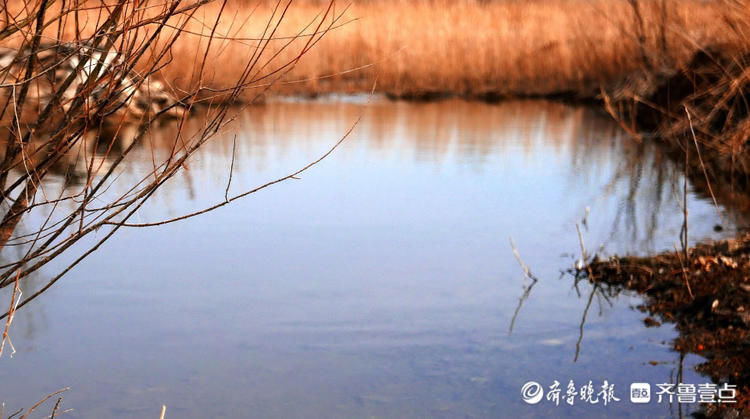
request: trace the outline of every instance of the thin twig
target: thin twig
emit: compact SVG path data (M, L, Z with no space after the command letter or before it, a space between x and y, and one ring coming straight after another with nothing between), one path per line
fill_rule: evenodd
M578 362L577 361L579 357L584 333L584 327L588 312L593 301L593 297L598 289L599 284L597 282L593 287L590 295L588 299L587 304L583 313L581 321L579 327L579 337L576 343L576 350L574 358L574 362Z
M4 330L2 336L2 340L0 343L0 357L2 357L3 352L6 341L7 341L11 349L11 357L16 353L15 349L9 336L9 330L21 297L22 293L19 287L20 270L19 270L15 280L14 288L11 297L10 307L8 313Z
M577 230L582 257L581 261L587 271L589 278L589 282L594 282L595 278L592 270L588 261L588 257L586 252L583 235L579 223L575 223Z
M695 299L694 295L692 291L688 276L687 275L687 269L683 261L677 248L676 244L674 245L675 253L676 255L680 265L682 274L686 285L686 287L690 296L693 300Z
M360 121L361 116L350 128L343 137L336 142L332 147L317 159L291 174L281 177L257 187L244 192L204 209L177 217L156 222L144 223L123 223L111 221L104 222L105 225L115 225L125 227L135 227L140 228L158 226L172 223L208 213L236 200L240 199L276 184L291 179L296 179L302 173L321 162L327 157L346 140Z
M682 231L683 235L682 240L682 244L685 262L689 264L689 232L688 209L688 177L689 155L689 148L686 140L685 145L685 157L683 179L683 220Z
M229 192L232 180L234 163L235 162L236 146L236 142L237 136L235 135L233 139L232 146L232 154L229 172L229 176L225 191L225 202L228 203L229 201Z
M509 334L512 334L515 322L523 304L529 297L532 289L538 280L530 271L529 267L524 263L517 249L512 237L510 237L510 243L514 254L524 274L524 279L528 278L532 282L528 285L526 285L525 280L522 286L523 291L524 291L514 312L509 329Z
M686 112L692 137L697 153L700 164L704 175L708 190L712 198L713 203L722 223L725 228L727 227L724 217L721 211L711 185L707 172L706 168L704 164L699 146L693 126L691 115L689 111L687 106L684 106L685 112Z
M40 406L48 400L53 397L57 395L66 391L71 390L69 389L71 388L68 387L61 389L49 394L43 398L26 411L20 418L20 419L24 419L33 412L36 408Z
M54 419L56 415L57 411L62 400L62 397L59 397L54 407L50 417L52 419Z

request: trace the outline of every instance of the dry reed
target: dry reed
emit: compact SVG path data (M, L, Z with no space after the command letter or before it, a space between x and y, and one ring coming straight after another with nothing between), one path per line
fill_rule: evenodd
M608 84L643 66L643 56L654 66L673 66L690 58L697 48L718 44L725 48L742 48L748 45L747 37L728 27L741 27L750 15L747 7L717 8L715 4L689 0L645 1L635 9L629 2L604 0L563 0L488 2L472 0L377 0L354 4L336 15L335 29L329 33L301 60L276 89L279 93L310 95L334 92L349 93L370 91L375 85L377 91L400 96L418 96L441 93L475 96L543 95L573 92L587 96L603 84ZM254 41L227 41L213 62L221 63L210 70L205 82L220 86L254 46ZM310 25L322 9L316 2L294 2L270 48L279 48L301 28ZM263 22L270 10L267 4L250 4L229 11L226 16L256 16L255 22ZM242 31L231 31L229 22L222 22L218 31L236 38L260 38L261 28L251 23ZM186 36L175 47L175 60L189 57L198 36ZM185 87L190 66L173 66L164 76ZM282 62L292 59L299 40L276 58Z
M677 65L689 59L697 49L713 46L729 49L746 48L750 44L744 28L750 21L750 9L744 1L708 2L696 0L572 0L501 1L457 0L373 0L351 3L338 3L326 18L333 28L284 78L274 89L276 93L311 95L335 92L369 92L375 85L377 91L400 96L420 96L445 93L474 96L539 95L571 93L591 95L596 89L646 65L655 68ZM259 69L255 87L266 87L274 68L294 60L326 9L326 5L312 0L295 1L286 12L278 30L271 34L266 25L276 9L274 2L240 2L226 5L215 29L212 22L222 9L221 2L207 5L185 26L188 32L172 47L172 59L177 63L162 70L162 77L175 89L190 90L197 85L213 88L226 88L259 44L268 43L266 67ZM204 58L199 54L213 30L215 46L210 53L206 70L199 81L195 65ZM63 37L73 37L72 26L63 27ZM55 36L55 28L49 27L47 36ZM12 45L11 40L0 41Z
M279 93L310 95L334 92L349 93L370 91L375 84L377 91L400 96L418 96L440 93L474 96L543 95L574 92L588 96L601 85L612 83L628 73L642 68L644 59L653 67L674 66L689 59L697 48L716 45L729 49L746 47L750 42L736 29L750 21L750 9L744 6L717 8L715 3L687 0L644 1L635 6L627 1L594 0L561 0L486 2L471 0L377 0L341 5L350 7L336 15L336 29L329 33L305 56L276 89ZM253 46L253 41L229 41L215 60L221 64L211 69L207 82L220 85ZM295 2L286 16L277 40L270 47L277 48L299 29L310 24L322 7L313 1ZM248 3L228 12L227 16L246 16L252 9L255 17L269 16L268 5ZM250 23L244 31L232 31L228 22L221 25L219 31L233 37L258 38L262 29ZM188 35L175 48L175 59L185 59L198 37ZM167 79L184 82L189 76L183 71L178 73L164 72ZM291 59L296 48L290 48L276 58L283 62Z

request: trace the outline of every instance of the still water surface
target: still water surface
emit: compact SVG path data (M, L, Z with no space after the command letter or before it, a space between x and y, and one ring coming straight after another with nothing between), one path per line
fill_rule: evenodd
M630 143L613 124L589 110L542 102L516 102L493 105L455 101L423 104L354 101L274 102L241 115L231 132L211 143L139 213L135 221L156 221L223 201L235 134L237 151L231 190L238 192L292 172L325 152L361 117L352 135L328 158L296 179L276 186L204 216L157 228L123 230L45 295L19 312L10 333L18 353L0 360L0 396L10 413L61 387L71 387L62 400L68 417L156 417L163 403L170 418L231 417L603 417L678 416L677 406L665 404L633 405L627 400L630 382L673 382L680 356L669 349L676 333L670 325L645 329L636 296L620 295L611 302L595 299L585 325L579 359L574 363L580 323L590 289L582 283L580 297L570 276L560 272L573 266L580 253L575 225L587 217L583 232L589 252L642 254L672 248L680 235L680 171L649 147ZM520 387L530 379L540 383L613 384L619 401L609 405L528 405L521 400ZM692 239L720 238L711 228L721 222L711 202L690 193L689 202ZM539 279L519 313L512 334L508 330L526 281L508 241L512 236L524 261ZM150 171L151 155L145 148L122 175L124 179ZM688 356L683 381L696 384L709 381L691 370L700 358ZM729 233L740 221L726 214Z

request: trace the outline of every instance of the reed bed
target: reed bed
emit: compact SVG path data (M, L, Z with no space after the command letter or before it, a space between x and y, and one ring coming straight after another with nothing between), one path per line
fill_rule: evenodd
M172 64L161 70L161 76L171 87L188 92L198 85L216 90L230 86L258 45L267 44L265 67L259 69L253 88L246 92L247 99L265 91L272 80L281 79L272 92L291 95L310 95L377 91L395 96L416 97L449 94L483 97L526 96L561 94L590 97L600 88L646 66L656 70L675 67L686 61L700 48L717 47L728 50L747 49L750 8L745 1L655 0L547 0L526 1L438 0L376 0L334 3L324 22L320 21L330 4L311 0L294 1L283 14L283 20L276 31L270 32L267 22L280 18L280 7L270 0L256 1L206 4L184 27L185 33L172 48ZM205 72L199 79L196 67L213 31L212 47ZM330 30L300 59L307 41L321 24ZM99 11L92 7L78 31L86 32ZM62 37L74 38L74 24L63 27ZM45 35L54 39L56 28L50 26ZM0 40L0 44L13 45L14 40ZM181 25L177 19L170 24L173 29ZM278 68L293 61L294 68ZM19 11L22 3L14 3Z
M729 24L739 28L746 21L747 7L717 8L715 4L693 1L646 1L640 2L571 0L483 2L468 0L412 1L375 1L353 5L349 15L360 19L330 33L295 69L290 79L307 80L303 83L282 85L287 92L302 93L369 91L377 82L376 90L399 96L416 96L445 93L471 96L542 95L566 93L588 96L601 85L614 82L626 74L642 67L644 58L656 66L671 66L688 59L698 47L721 44L723 48L744 47L748 40L729 28ZM300 15L311 6L297 4Z
M607 85L646 65L656 68L677 66L689 59L697 49L714 46L729 50L746 48L750 44L744 26L750 23L750 8L741 3L717 7L717 3L689 0L628 1L592 0L486 1L468 0L374 0L354 3L337 3L331 16L332 30L300 60L274 89L276 93L296 95L368 92L372 90L400 97L426 97L443 94L492 97L562 94L589 97L602 85ZM273 11L273 3L247 3L230 8L216 30L236 40L226 40L211 61L216 63L203 82L222 87L258 43L252 39L263 38L264 23ZM270 47L275 57L270 64L294 61L306 37L289 42L289 37L312 31L326 5L312 1L303 0L293 3ZM203 35L187 35L174 48L175 60L191 59L197 43L210 31L209 27L196 25L190 30ZM191 66L172 66L164 71L164 77L185 89L196 80L189 74ZM241 30L232 30L237 21L248 22ZM210 21L212 12L208 9L205 20Z
M742 29L750 20L750 9L741 4L718 7L716 3L688 0L641 1L575 0L507 1L487 2L472 0L374 0L365 2L339 3L331 18L336 20L331 30L297 64L274 89L276 93L299 95L366 92L373 90L397 96L416 97L444 94L475 96L498 96L543 95L573 93L579 96L590 96L603 84L613 83L625 74L642 68L646 59L653 67L671 67L688 60L697 49L715 44L727 49L745 48L750 42ZM238 40L224 42L214 59L217 64L205 82L220 86L237 68L263 35L263 23L273 10L272 3L248 3L231 8L217 30ZM301 28L314 28L324 5L304 0L293 3L271 47L278 63L294 60L305 37L288 44L288 37L299 34ZM174 51L177 60L188 58L201 37L192 35L183 38ZM166 79L184 83L190 79L189 66L171 66L164 74ZM239 31L231 29L235 19L244 22L249 17L249 24ZM193 31L207 35L209 27L193 27ZM204 18L210 20L210 11Z

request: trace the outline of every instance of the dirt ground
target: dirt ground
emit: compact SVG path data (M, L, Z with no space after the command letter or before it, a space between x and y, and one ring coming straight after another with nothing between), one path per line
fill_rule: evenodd
M698 416L727 418L750 417L750 232L738 238L720 242L699 245L689 250L687 262L683 250L647 257L613 257L607 260L594 259L588 266L574 271L577 277L597 284L608 292L615 293L621 290L635 291L644 297L644 303L638 308L644 312L644 324L648 327L659 326L663 322L675 323L680 336L673 341L673 349L681 354L694 353L707 359L696 368L716 383L737 385L737 404L705 404Z

